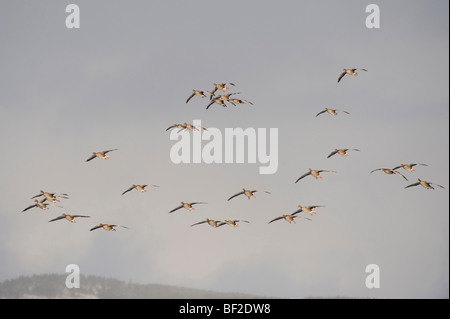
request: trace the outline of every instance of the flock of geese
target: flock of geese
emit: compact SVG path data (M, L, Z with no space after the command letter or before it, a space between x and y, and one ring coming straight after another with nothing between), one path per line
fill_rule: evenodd
M253 105L253 103L243 99L232 98L232 96L240 93L217 94L217 90L225 93L229 90L229 86L236 86L232 83L213 83L213 87L211 91L201 90L192 90L193 93L187 98L186 103L190 102L193 97L205 98L209 96L209 100L206 109L215 104L225 107L229 104L235 106L241 104L248 104ZM69 199L69 195L65 193L52 193L41 190L38 194L30 198L35 202L21 211L25 212L33 208L39 208L43 210L48 210L51 204L59 203L61 199ZM289 223L296 223L294 219L301 218L310 221L313 219L299 215L302 212L311 216L317 214L314 209L325 206L320 205L304 206L298 205L298 209L293 213L276 217L269 221L268 224L283 219ZM401 164L393 168L376 168L369 173L380 171L388 175L396 175L408 180L398 169L403 169L410 172L415 172L414 166L429 166L420 162L410 164ZM215 220L206 218L189 226L206 224L212 227L217 228L226 225L233 227L239 227L237 223L250 223L246 220ZM321 173L338 173L334 170L314 169L309 168L308 171L301 175L295 182L296 183L308 176L313 176L316 180L322 178ZM168 127L166 131L177 128L178 132L185 131L208 130L205 128L185 123L181 124L174 124ZM251 190L243 188L241 191L233 195L226 200L229 201L239 196L243 195L249 199L255 197L254 193L259 192L270 194L270 191ZM194 205L207 204L206 202L180 202L180 205L174 208L168 212L169 214L182 209L189 211L194 210ZM91 216L83 215L73 215L63 213L63 214L48 221L51 222L62 220L66 220L72 223L76 223L76 218L88 218ZM406 188L417 186L421 186L427 189L435 189L433 186L444 188L443 186L427 181L418 178L416 182L405 187ZM86 159L86 163L96 158L107 160L109 158L108 153L118 150L116 148L98 152L93 152L90 157ZM128 227L115 224L104 224L100 223L89 230L103 229L107 231L116 231L117 227L128 229ZM326 157L329 158L337 154L347 158L349 151L361 151L352 147L343 149L335 149ZM157 185L133 185L122 192L121 196L133 190L141 192L147 192L146 187L160 187ZM358 76L357 70L368 71L364 69L352 68L354 69L344 69L338 79L338 84L345 75ZM315 115L317 116L326 113L335 116L340 112L350 114L349 112L343 110L326 108ZM43 197L39 201L37 197Z

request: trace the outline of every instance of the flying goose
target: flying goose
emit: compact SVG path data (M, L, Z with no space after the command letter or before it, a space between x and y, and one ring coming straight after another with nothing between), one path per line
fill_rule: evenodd
M221 83L219 84L213 83L214 87L212 91L211 90L212 96L217 90L221 90L225 93L229 88L227 87L228 85L235 86L235 84L231 83Z
M188 210L188 211L192 211L194 209L193 205L200 204L208 204L205 202L195 202L189 203L181 202L181 205L175 208L168 212L171 213L182 208L184 208Z
M309 167L309 172L306 173L301 176L297 179L295 183L296 183L303 178L309 175L312 175L316 180L323 177L320 174L320 173L325 172L330 172L337 173L336 171L330 170L313 170L310 168Z
M38 207L44 210L48 210L49 209L49 205L44 203L47 199L48 198L44 198L44 199L40 201L36 200L34 200L35 204L29 206L23 210L21 211L24 212L32 208L37 207Z
M212 227L219 227L219 223L222 221L217 220L213 220L207 219L205 220L191 225L191 227L197 225L206 223L210 225Z
M174 124L170 126L165 130L167 131L173 128L184 129L185 127L185 125L183 124Z
M206 93L210 94L211 97L213 94L213 93L209 91L195 90L193 88L192 92L194 92L190 95L186 101L187 104L194 96L198 96L202 98L206 97Z
M412 184L405 187L406 188L412 187L420 185L425 188L428 189L436 189L431 185L434 185L441 188L445 189L446 188L442 186L434 183L425 181L417 178L418 182Z
M246 100L234 98L232 98L229 100L235 104L246 104L255 105L251 102Z
M227 107L227 104L226 106L225 101L219 98L215 98L213 99L212 99L210 103L207 105L206 109L208 109L212 104L216 103L222 106L223 107Z
M127 229L128 229L128 227L119 225L101 224L99 224L99 225L92 228L89 230L92 231L101 228L102 228L107 231L116 231L115 227L121 227Z
M320 112L316 115L316 117L326 112L332 115L336 116L338 115L337 112L342 112L347 114L351 114L349 112L337 109L330 109L326 108Z
M79 215L75 215L65 214L63 213L62 215L55 218L49 221L50 222L56 221L58 220L65 219L72 223L76 223L75 218L88 218L91 216Z
M292 214L288 215L284 215L284 214L280 216L276 218L275 218L268 222L268 224L269 224L275 221L279 220L284 219L291 224L293 222L295 225L296 223L294 219L297 218L303 218L308 220L311 221L311 219L297 215Z
M134 189L135 189L141 192L147 192L147 190L145 190L145 186L146 187L150 185L138 185L132 184L132 185L129 189L125 190L122 194L123 195L128 192ZM151 185L149 186L156 187L160 187L157 185Z
M339 83L341 80L346 74L356 76L359 74L355 72L357 71L355 70L360 70L368 72L366 71L368 70L360 68L346 69L344 67L343 72L339 77L337 82Z
M184 123L182 126L182 127L178 132L178 133L184 130L198 131L201 130L207 130L206 128L199 126L195 126L191 124Z
M400 176L406 180L409 180L406 177L397 171L393 169L381 168L377 168L379 169L376 169L370 172L371 173L372 173L376 171L382 171L386 174L390 175L395 174L399 176Z
M312 216L313 214L317 214L316 213L313 209L319 207L326 207L324 206L319 205L309 206L304 206L298 205L299 209L290 215L292 215L297 214L303 211L303 212L308 213Z
M31 198L32 199L42 196L43 196L48 200L53 202L53 203L58 202L60 201L56 198L58 197L66 199L68 199L68 194L62 193L61 194L45 192L42 190L40 190L40 194L36 195Z
M261 191L255 190L247 190L244 188L243 187L242 191L231 196L227 201L229 201L234 198L238 196L243 195L247 196L250 201L251 196L252 197L256 198L257 197L253 194L256 192L261 192ZM262 191L268 194L270 194L270 192L266 191Z
M219 228L221 226L227 224L232 227L235 228L235 227L239 227L238 222L242 222L249 223L249 221L243 220L225 220L219 224L218 225Z
M342 156L347 157L348 155L347 151L351 150L356 151L361 151L358 149L350 149L346 148L348 149L334 149L334 151L330 153L327 157L328 158L329 158L334 155L337 154L341 155Z
M86 161L86 162L90 161L96 157L104 159L108 159L109 157L110 156L106 155L108 153L116 150L118 149L110 149L112 150L108 150L100 152L93 152L91 157L89 157Z
M405 169L406 170L412 172L416 170L412 167L419 165L424 166L429 166L426 164L399 164L401 165L394 168L392 169L395 170L401 168Z
M233 100L229 97L232 95L239 94L241 93L239 92L235 93L230 93L226 95L218 95L217 97L223 100L224 101L229 103L235 106L237 105L232 101Z

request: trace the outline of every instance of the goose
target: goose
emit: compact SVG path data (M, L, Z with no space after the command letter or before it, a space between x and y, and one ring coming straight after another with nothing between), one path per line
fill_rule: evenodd
M141 192L147 192L147 190L145 190L145 186L146 187L150 185L138 185L132 184L132 185L129 189L125 190L122 194L123 195L128 192L134 189L135 189ZM151 185L149 186L156 187L160 187L157 185Z
M227 107L227 104L226 106L225 101L219 98L215 98L213 99L212 99L210 103L207 105L206 109L208 109L212 104L216 103L222 106L223 107Z
M185 128L185 125L183 124L174 124L170 126L165 130L167 131L174 128L183 129Z
M229 201L234 198L238 196L243 195L247 196L250 201L251 196L252 197L256 198L257 197L253 194L256 192L261 192L261 191L255 190L247 190L244 188L243 187L242 191L231 196L227 201ZM267 191L262 191L263 192L269 194L271 193Z
M445 189L446 188L442 186L434 183L425 181L417 178L418 182L412 184L405 187L406 188L412 187L420 185L425 188L428 189L436 189L431 185L434 185L441 188Z
M351 150L356 151L361 151L358 149L334 149L334 151L330 153L327 157L328 158L329 158L334 155L337 154L341 155L342 156L347 157L348 155L347 151Z
M235 227L239 227L238 222L242 222L249 223L249 221L243 220L225 220L219 224L218 225L219 228L221 226L227 224L232 227L235 228Z
M309 172L306 173L301 176L297 179L295 183L296 183L305 177L309 175L312 175L316 180L323 177L320 174L320 173L325 172L330 172L337 173L336 171L330 170L313 170L310 168L309 167Z
M330 109L326 108L320 112L316 115L316 117L326 112L332 115L336 116L338 115L337 112L342 112L347 114L351 114L349 112L337 109Z
M412 167L419 165L424 166L429 166L426 164L399 164L401 165L394 168L392 169L395 170L401 168L405 169L406 170L412 172L416 170Z
M192 92L193 92L188 98L186 101L187 104L194 96L198 96L202 98L206 97L206 93L210 94L211 97L213 94L212 92L208 91L197 90L193 89Z
M275 218L268 222L268 224L269 224L275 221L279 220L284 219L291 224L292 223L296 224L295 220L293 219L298 218L302 218L306 219L310 221L312 221L311 219L304 217L292 214L288 215L284 215L284 214L280 216L276 218Z
M237 93L230 93L226 95L218 95L217 97L223 100L224 101L229 103L235 106L237 105L232 101L232 99L230 97L231 95L240 94L240 92L235 92Z
M403 178L407 181L408 179L403 175L397 171L393 169L381 168L377 168L379 169L376 169L370 172L371 173L375 172L376 171L382 171L386 174L390 175L395 174L402 177Z
M355 70L360 70L368 72L366 71L368 70L360 68L346 69L344 67L343 71L339 77L337 82L339 83L341 80L346 74L356 76L359 74L355 72L357 71Z
M234 98L232 98L229 100L235 104L246 104L255 105L251 102L246 100Z
M212 91L211 90L212 95L211 96L218 90L222 90L224 93L230 88L226 86L232 85L230 86L235 86L235 84L231 83L221 83L219 84L213 83L214 87Z
M56 221L58 220L65 219L72 223L76 223L75 218L88 218L91 216L79 215L75 215L65 214L63 213L62 215L55 218L49 221L50 222Z
M38 207L44 210L48 210L49 209L49 205L47 204L45 204L45 202L47 199L48 198L44 198L44 199L40 201L36 200L34 200L35 204L29 206L23 210L21 211L24 212L28 210L35 207Z
M182 127L178 132L178 133L184 130L188 130L195 131L203 130L207 131L207 129L203 127L199 126L195 126L191 124L184 123Z
M89 157L86 161L86 162L90 161L95 158L97 157L103 159L108 159L109 157L110 156L106 155L108 153L116 150L118 149L110 149L112 150L108 150L100 152L93 152L91 157Z
M119 225L103 224L99 224L99 225L92 228L89 230L92 231L101 228L102 228L107 231L116 231L115 227L121 227L127 229L128 229L128 227Z
M207 219L205 220L191 225L191 227L193 226L202 224L206 223L208 224L212 227L219 227L219 223L222 221L217 220L213 220Z
M326 207L321 205L308 206L304 206L298 205L299 209L293 213L292 214L292 215L297 214L303 211L303 212L308 213L312 216L314 214L318 214L312 209L319 207Z
M58 197L66 199L68 199L68 194L62 193L61 194L45 192L42 190L40 190L40 194L34 196L30 199L38 198L37 197L43 196L48 200L53 202L53 203L57 202L61 202L56 198Z
M208 204L205 202L195 202L189 203L181 202L181 205L175 208L168 212L171 213L182 208L184 208L188 210L188 211L192 211L194 209L193 205L200 204Z

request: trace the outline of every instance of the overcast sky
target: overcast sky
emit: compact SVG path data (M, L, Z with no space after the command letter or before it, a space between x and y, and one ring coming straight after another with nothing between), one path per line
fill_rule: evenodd
M78 264L82 274L112 277L140 283L158 283L221 291L247 293L279 297L338 296L392 298L449 298L449 185L448 1L379 1L381 28L366 28L366 6L373 2L351 1L79 1L81 28L66 29L66 1L1 1L0 5L0 144L2 155L0 170L0 281L24 275L64 272L67 264ZM170 158L171 142L167 126L201 119L203 127L226 128L278 128L278 171L271 175L259 175L259 164L173 164ZM213 82L234 82L229 92L242 92L237 96L255 104L223 108L196 97L185 103L193 89L211 90ZM70 198L45 211L35 208L21 214L40 190L70 194ZM324 205L310 221L298 219L295 225L282 220L268 224L274 217L294 212L298 205ZM205 219L248 219L238 228L189 225ZM399 170L408 180L372 169L394 167L402 163L426 163L414 172ZM368 289L365 285L367 264L380 266L380 289ZM66 221L47 222L64 212L92 216L72 224ZM244 188L270 191L249 200L242 195L228 202L227 198ZM403 188L419 178L442 185L447 189ZM335 170L317 181L310 176L294 183L309 168ZM121 224L130 228L112 232L88 230L99 223ZM192 212L182 210L167 214L181 202L205 201ZM85 163L92 152L116 148L108 160L95 159ZM342 68L367 68L356 77L347 76L337 83ZM134 191L121 195L132 184L157 184L146 193ZM347 157L326 157L335 148L358 148ZM348 114L314 116L326 107L347 110Z

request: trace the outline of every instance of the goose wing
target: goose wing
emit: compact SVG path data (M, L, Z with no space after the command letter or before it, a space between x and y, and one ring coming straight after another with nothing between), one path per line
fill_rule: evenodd
M275 218L268 222L268 224L272 223L272 222L285 218L282 216L278 216L280 217Z
M195 92L191 94L186 101L187 104L192 98L193 97L195 96Z
M121 195L123 195L128 192L135 188L133 185L132 187L131 187L123 192Z
M244 191L242 191L233 195L229 198L228 199L227 201L229 201L234 198L240 195L244 194Z
M339 83L344 76L346 75L346 71L344 71L344 73L343 71L339 77L337 82Z
M49 221L50 222L57 221L58 220L65 219L65 216L61 215L62 216L59 216Z
M296 183L305 177L311 174L311 171L310 171L306 173L301 176L297 179L295 183Z
M182 208L184 206L182 205L179 206L175 208L168 212L171 213Z

